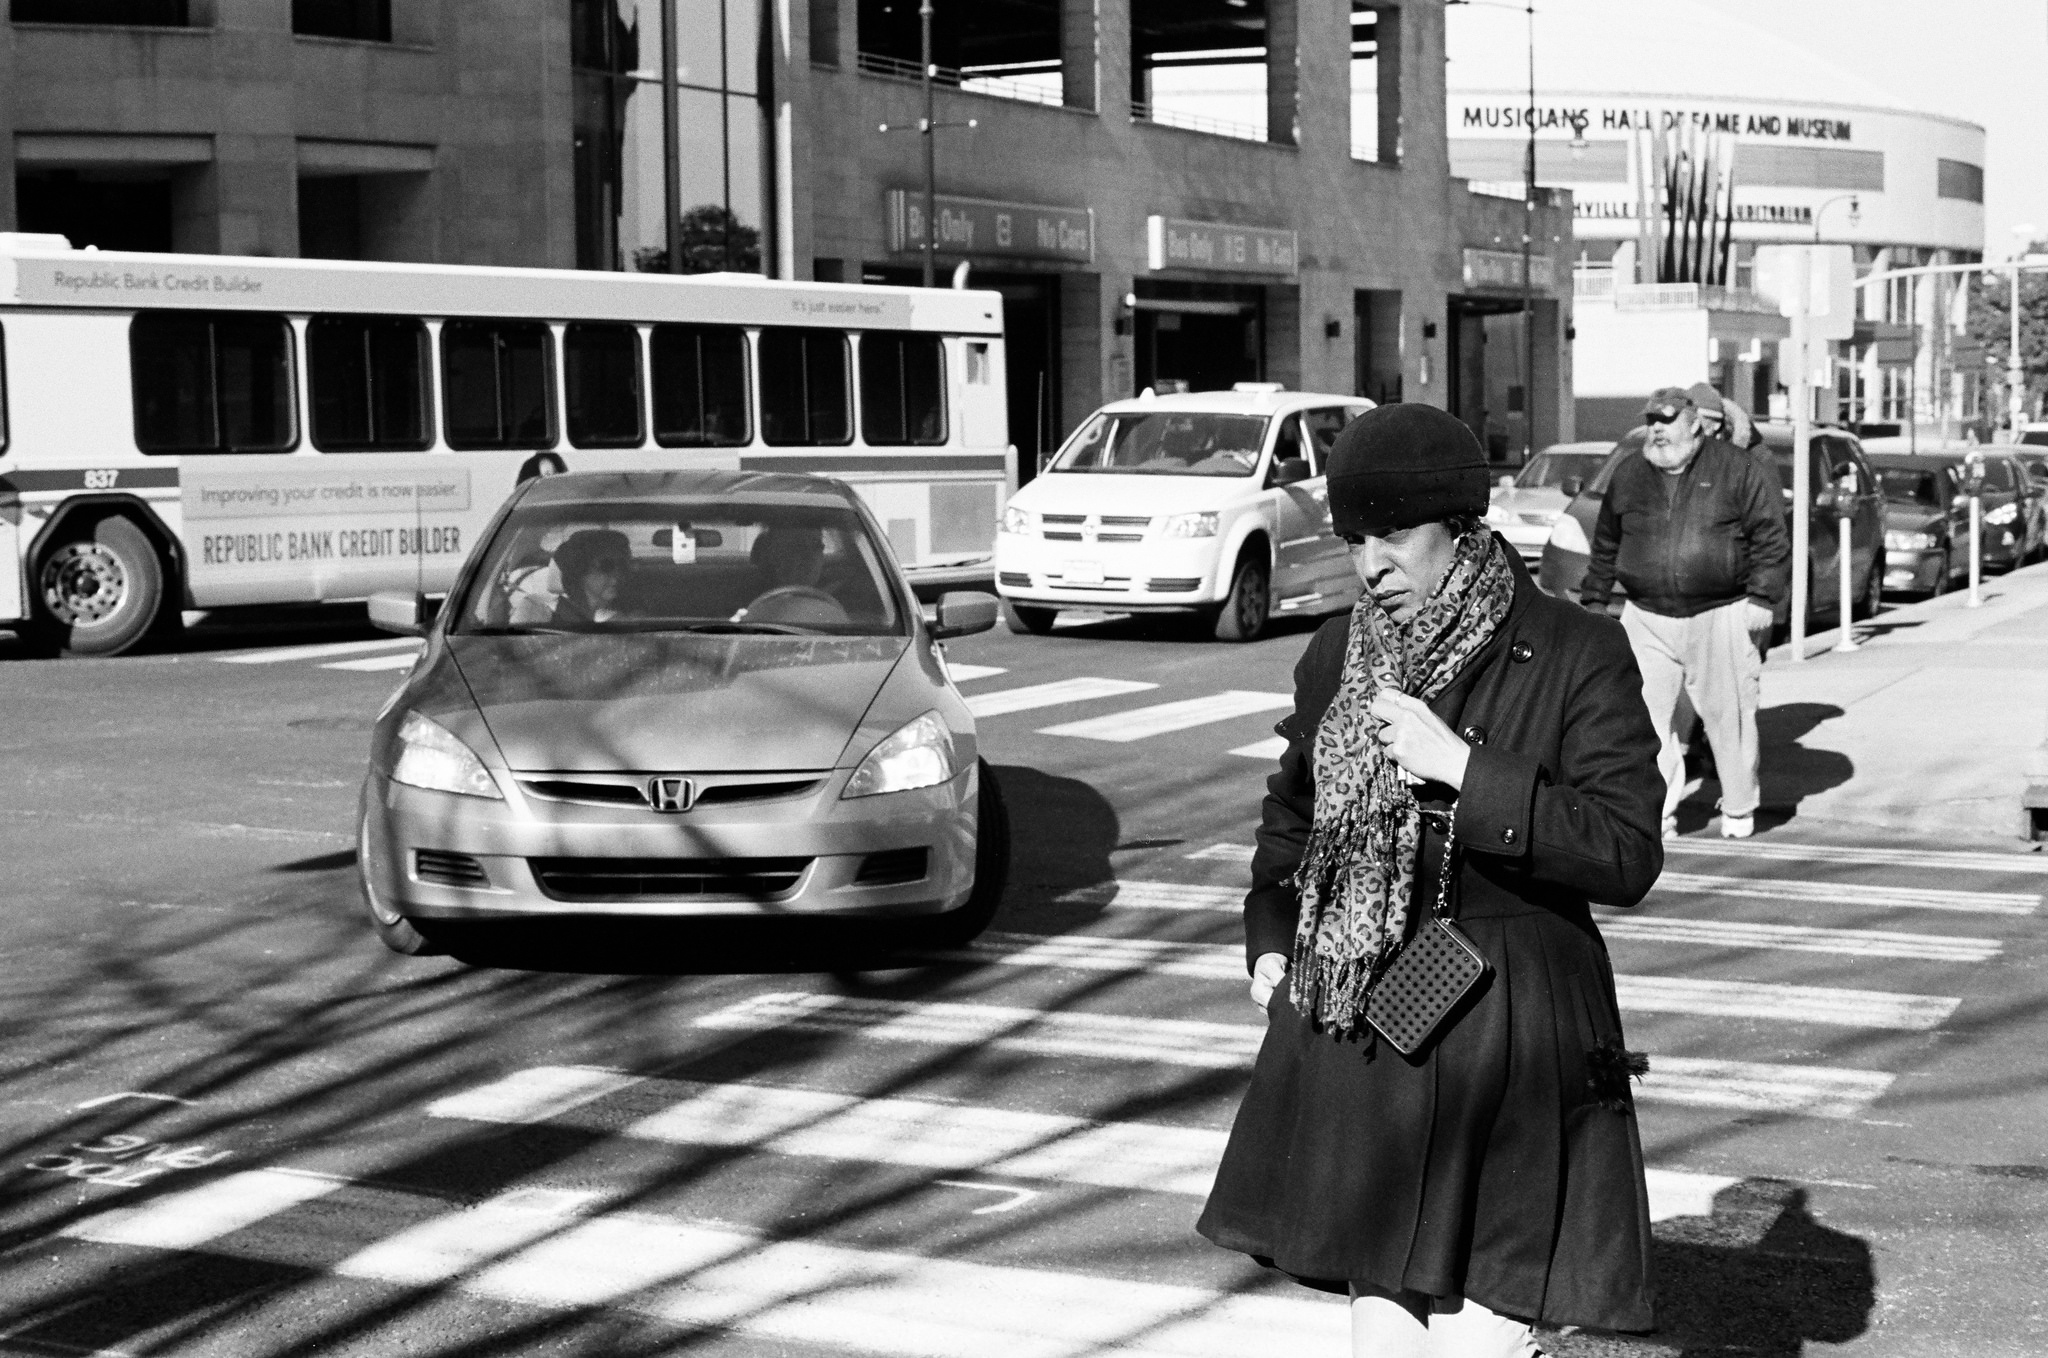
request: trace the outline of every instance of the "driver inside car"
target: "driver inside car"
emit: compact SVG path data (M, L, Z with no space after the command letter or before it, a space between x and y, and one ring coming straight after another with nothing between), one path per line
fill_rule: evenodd
M763 530L750 549L750 561L767 587L735 615L733 621L772 622L798 625L843 624L849 620L846 610L834 595L820 587L825 567L825 550L821 532L816 527L780 525Z
M573 533L554 550L553 559L563 590L553 609L552 624L559 627L577 627L613 621L619 617L618 599L632 566L630 543L623 533L609 529L588 529Z

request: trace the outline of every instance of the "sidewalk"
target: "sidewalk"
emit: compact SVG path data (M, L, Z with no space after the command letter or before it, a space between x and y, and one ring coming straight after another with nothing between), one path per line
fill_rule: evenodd
M1981 608L1969 609L1964 591L1888 610L1854 629L1863 649L1846 655L1830 651L1839 634L1832 630L1808 639L1806 661L1794 664L1788 647L1773 652L1763 674L1760 725L1764 809L1758 831L1774 838L1911 839L1921 842L1973 841L1983 847L2020 848L2020 795L2048 728L2048 564L1986 580ZM1692 795L1680 816L1683 829L1697 834L1702 814L1711 815L1717 788L1711 781Z

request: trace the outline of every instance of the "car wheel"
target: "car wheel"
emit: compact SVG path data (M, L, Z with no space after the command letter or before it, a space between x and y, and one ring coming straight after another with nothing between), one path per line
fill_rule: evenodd
M36 571L37 620L51 642L69 655L117 655L134 648L156 625L163 606L166 572L149 536L130 519L114 514L92 525L84 534L61 542L45 553Z
M1953 587L1952 560L1950 552L1945 549L1933 585L1932 594L1938 596L1948 593Z
M1875 554L1866 576L1865 585L1861 598L1852 610L1852 619L1862 620L1874 617L1880 610L1885 564L1884 555L1881 551Z
M1270 596L1268 573L1266 565L1253 556L1240 560L1229 591L1215 617L1212 631L1216 639L1228 642L1247 642L1255 640L1263 633L1268 619Z
M916 928L917 943L928 948L961 948L988 928L1001 902L1009 874L1011 844L1010 824L1005 799L990 767L984 759L978 763L977 831L974 886L967 902L955 910L936 917Z
M1057 609L1013 604L1005 599L1003 606L1006 626L1011 633L1042 635L1051 632L1057 613Z
M359 827L357 855L359 892L374 931L381 942L393 952L408 956L425 956L443 954L447 950L428 930L378 900L369 882L370 870L369 864L370 848L368 824L366 819Z

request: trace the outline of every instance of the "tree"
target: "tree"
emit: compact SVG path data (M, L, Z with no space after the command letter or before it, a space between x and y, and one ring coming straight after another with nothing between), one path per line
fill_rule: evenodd
M690 209L681 217L682 272L691 274L724 271L755 273L760 269L760 233L718 204L705 204ZM665 247L647 247L634 251L634 267L641 272L667 272L667 252Z
M1983 344L1987 359L1987 393L1997 393L1998 408L1994 417L2002 422L2005 408L2005 383L2009 360L2011 284L2004 269L1988 269L1971 293L1967 323L1970 336ZM2048 271L2023 272L2020 281L2020 349L2026 410L2037 417L2048 397ZM2027 248L2029 255L2048 251L2048 242L2035 242Z

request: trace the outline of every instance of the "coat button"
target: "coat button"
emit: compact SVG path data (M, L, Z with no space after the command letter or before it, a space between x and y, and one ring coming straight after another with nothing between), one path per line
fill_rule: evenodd
M1518 641L1512 645L1510 652L1512 660L1516 662L1526 662L1532 659L1534 654L1533 648L1526 643Z
M1509 844L1513 844L1517 838L1517 831L1513 826L1504 827L1501 833L1503 842Z
M1487 735L1483 727L1474 724L1465 726L1460 733L1463 739L1472 745L1482 745L1486 743Z

